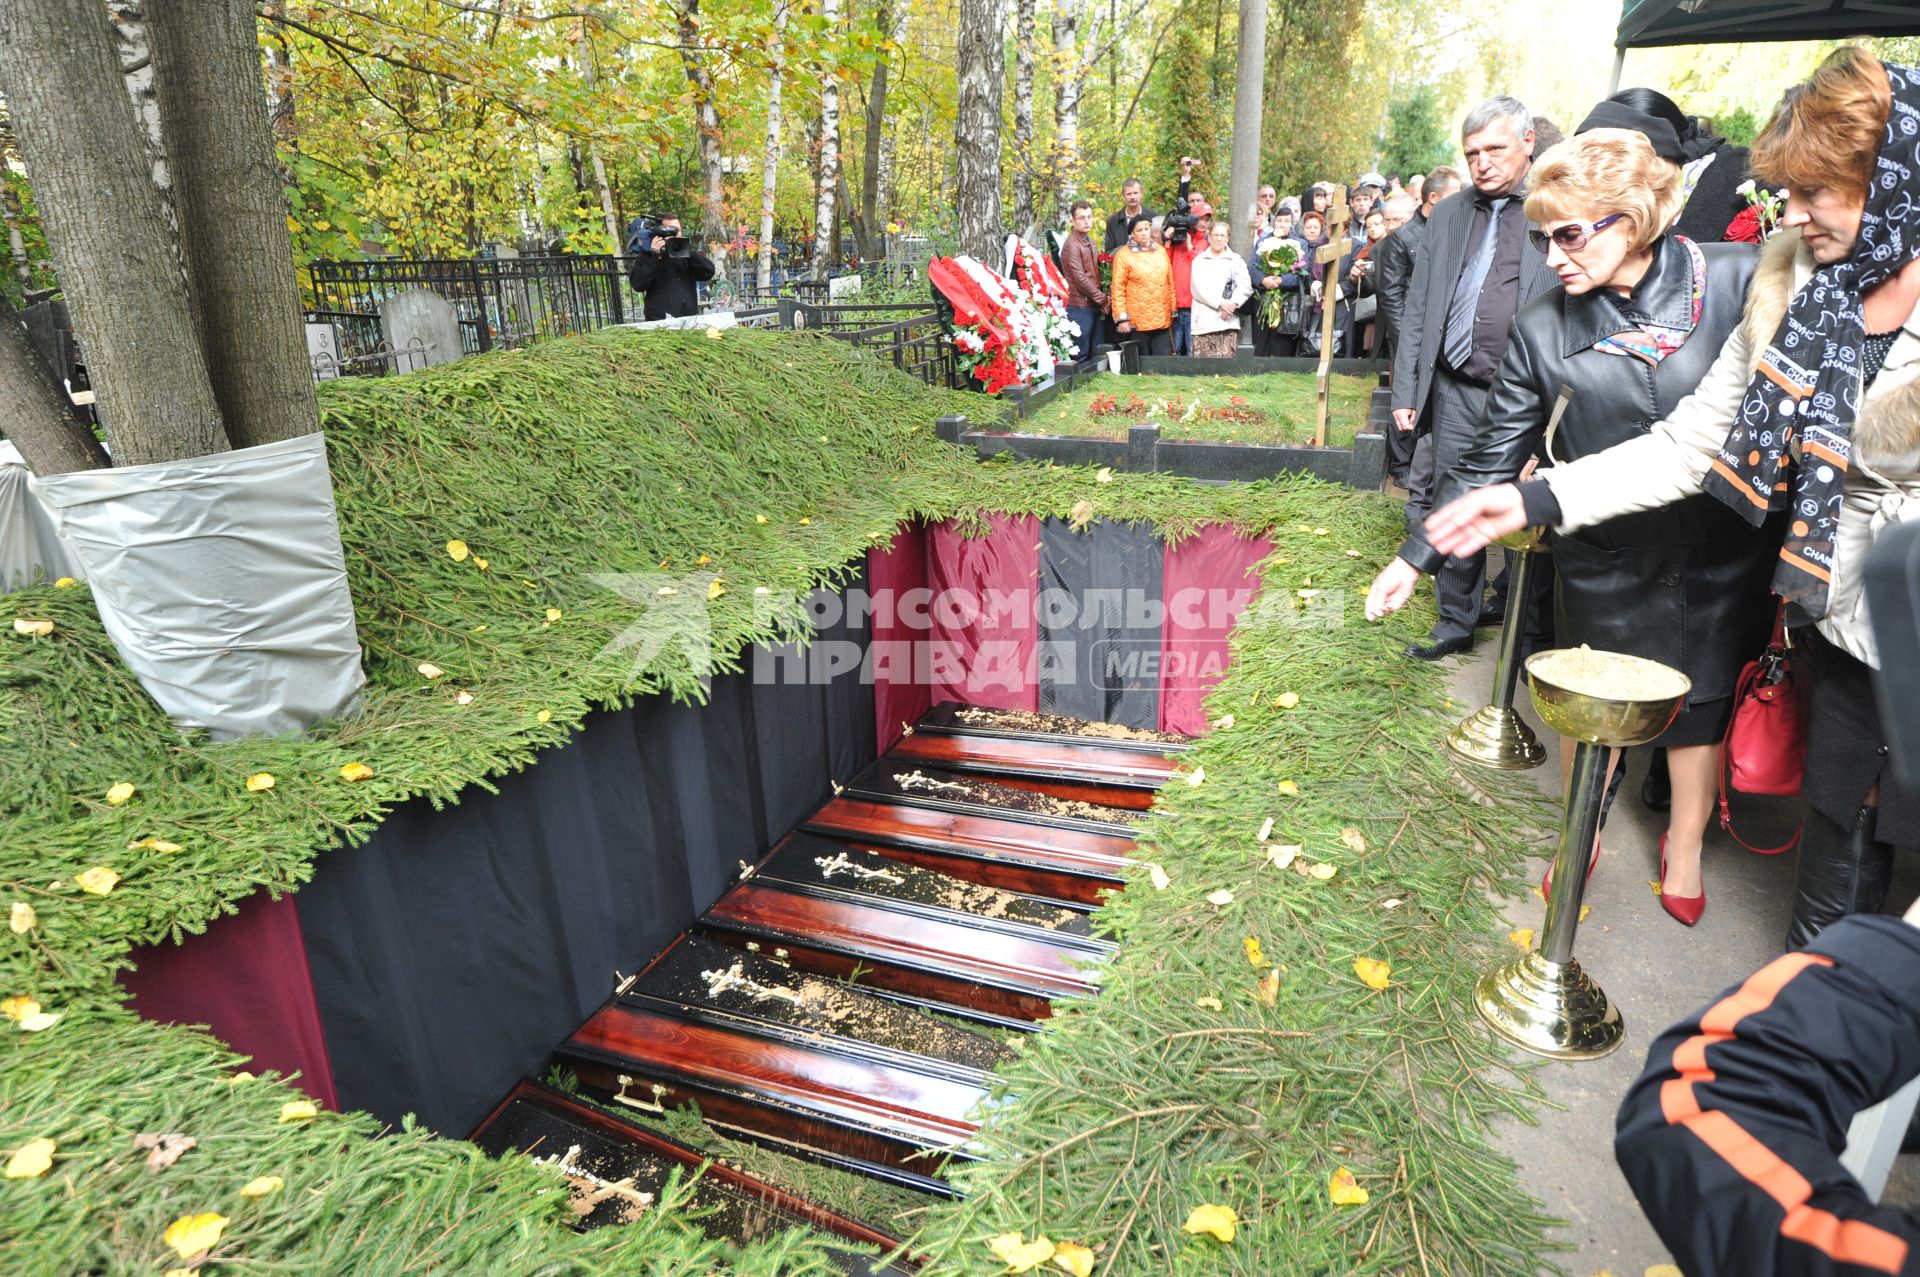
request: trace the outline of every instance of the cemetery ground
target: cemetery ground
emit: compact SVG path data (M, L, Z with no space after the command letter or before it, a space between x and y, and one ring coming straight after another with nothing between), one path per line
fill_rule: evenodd
M1317 384L1313 373L1266 373L1242 375L1111 375L1086 378L1018 424L1017 428L1034 433L1124 439L1131 424L1150 422L1160 424L1162 438L1178 441L1304 446L1314 441ZM1328 446L1350 447L1366 420L1375 378L1344 375L1331 376Z

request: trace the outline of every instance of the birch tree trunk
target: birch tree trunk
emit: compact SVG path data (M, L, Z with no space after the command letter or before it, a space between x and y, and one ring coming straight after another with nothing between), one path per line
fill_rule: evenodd
M250 4L208 4L200 0L148 0L148 27L165 146L175 184L181 254L188 270L200 345L228 440L236 447L255 446L315 433L320 427L283 194L264 93L255 15Z
M1032 144L1033 138L1033 97L1035 64L1036 0L1015 0L1015 30L1016 62L1014 83L1013 230L1024 235L1035 222Z
M839 186L840 107L838 82L829 66L822 73L821 107L819 117L819 168L816 191L813 279L824 282L828 277L832 254L836 199ZM840 12L839 0L822 0L822 13L830 32L838 25Z
M1050 164L1053 180L1056 217L1063 217L1077 194L1080 163L1079 116L1084 87L1084 69L1080 62L1079 31L1086 0L1055 0L1052 22L1055 131Z
M97 0L35 0L32 4L0 3L0 82L34 187L43 227L95 385L99 410L112 435L115 462L125 466L219 453L229 446L194 324L165 200L154 181L148 148L127 91L106 11ZM257 65L244 84L258 98L260 80Z
M166 157L146 26L145 7L139 0L108 0L106 7L110 16L125 90L132 102L149 158L151 179L163 194L171 195L171 179Z
M721 163L721 132L716 103L714 82L699 44L699 0L676 0L680 56L693 92L702 179L700 218L700 238L708 242L729 240L723 218L723 179Z
M1238 51L1228 207L1234 251L1245 257L1254 247L1246 213L1252 209L1258 190L1266 40L1267 0L1239 0Z
M1000 0L959 0L955 207L961 251L996 269L999 262L1003 238L1000 186L1002 85L1004 80L1003 13Z
M268 112L274 143L296 150L299 142L296 95L294 91L291 54L284 27L279 21L284 6L282 0L266 0L261 6L260 17L266 25L267 40L264 45L267 70Z
M787 54L785 38L789 15L787 0L775 0L771 77L769 89L766 135L763 151L763 172L758 243L757 288L763 299L772 290L774 220L777 196L778 166L781 154L782 102L785 63Z

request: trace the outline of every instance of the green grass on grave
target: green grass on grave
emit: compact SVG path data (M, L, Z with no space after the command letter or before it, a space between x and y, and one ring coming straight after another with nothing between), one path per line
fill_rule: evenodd
M1104 438L1125 438L1130 424L1153 422L1161 425L1162 437L1167 440L1275 445L1310 445L1314 437L1317 397L1313 373L1267 373L1242 375L1097 374L1077 381L1069 391L1046 403L1013 426L1018 432ZM1330 382L1329 446L1351 447L1368 414L1374 378L1334 375Z

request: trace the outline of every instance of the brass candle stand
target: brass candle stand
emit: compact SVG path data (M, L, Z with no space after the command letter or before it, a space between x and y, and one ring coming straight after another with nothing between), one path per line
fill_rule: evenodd
M1651 699L1612 699L1557 684L1542 672L1542 663L1559 653L1537 653L1525 663L1535 708L1547 726L1576 742L1546 913L1538 948L1483 976L1475 988L1475 1009L1497 1035L1529 1052L1561 1060L1595 1059L1611 1053L1623 1040L1624 1026L1616 1008L1572 955L1589 863L1603 808L1609 750L1647 743L1665 731L1678 712L1691 683L1679 672L1661 667L1679 691ZM1592 653L1593 657L1647 668L1655 663L1609 653Z
M1518 650L1526 626L1529 586L1535 558L1544 543L1543 529L1531 528L1496 539L1514 554L1494 673L1491 703L1462 719L1445 738L1448 748L1461 759L1481 766L1504 770L1525 770L1540 766L1547 754L1537 736L1513 707L1520 668Z

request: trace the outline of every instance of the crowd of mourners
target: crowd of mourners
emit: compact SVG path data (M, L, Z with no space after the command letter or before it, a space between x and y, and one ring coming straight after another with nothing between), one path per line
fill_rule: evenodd
M1507 573L1488 582L1486 548L1499 536L1544 527L1551 541L1515 610L1532 648L1589 646L1670 665L1691 682L1680 713L1656 742L1641 800L1668 816L1656 846L1616 848L1624 873L1658 873L1660 908L1690 928L1707 908L1702 854L1744 666L1783 641L1808 702L1795 892L1785 956L1657 1040L1618 1117L1620 1165L1685 1273L1750 1275L1920 1272L1920 1221L1871 1199L1838 1160L1851 1118L1920 1074L1920 905L1902 919L1883 915L1897 847L1920 847L1920 796L1890 767L1889 715L1920 715L1920 707L1876 700L1879 652L1864 600L1867 556L1890 529L1920 516L1920 73L1846 47L1786 96L1750 150L1732 146L1660 92L1632 88L1601 102L1562 140L1511 96L1483 102L1462 121L1463 172L1442 167L1407 184L1365 173L1352 183L1343 227L1322 184L1284 201L1266 188L1252 214L1253 253L1232 254L1227 226L1181 174L1189 231L1141 206L1138 181L1105 226L1112 282L1102 283L1084 203L1060 255L1087 342L1136 342L1146 353L1230 354L1248 310L1258 354L1332 353L1377 356L1391 368L1390 470L1408 493L1406 542L1371 587L1366 610L1375 619L1405 606L1422 576L1434 580L1437 620L1406 655L1431 662L1463 651L1506 614ZM1586 874L1599 870L1604 832L1589 853ZM1347 237L1343 255L1321 254L1330 237Z

